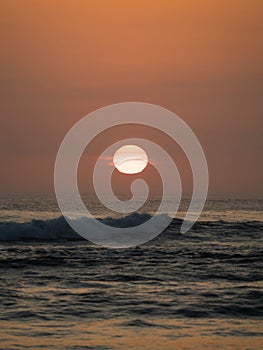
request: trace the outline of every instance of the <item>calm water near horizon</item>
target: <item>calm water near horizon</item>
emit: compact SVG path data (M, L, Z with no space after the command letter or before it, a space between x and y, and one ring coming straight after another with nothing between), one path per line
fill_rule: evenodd
M0 222L23 222L37 219L41 219L45 220L54 218L58 218L61 214L54 195L38 194L5 194L0 197ZM256 220L263 221L263 197L250 199L250 198L219 198L208 199L201 216L198 220L203 220L248 221ZM93 214L97 217L116 216L116 214L106 209L97 201L83 196L83 200ZM153 213L158 206L159 202L157 197L146 202L141 211L142 212ZM182 199L176 218L183 218L188 207L189 203L189 199ZM172 200L167 201L167 212L169 212L170 204Z
M0 349L205 349L263 349L263 278L262 274L263 226L263 199L209 200L201 218L187 234L180 234L181 220L174 220L165 232L149 243L135 248L115 250L96 246L72 233L58 211L54 197L21 196L4 196L0 201L0 265L1 269L0 308ZM176 218L183 218L188 202L184 201ZM107 213L97 206L94 210L97 216L106 217ZM145 210L150 214L155 206L154 200ZM136 224L141 215L128 217ZM120 221L113 218L112 222L119 225Z

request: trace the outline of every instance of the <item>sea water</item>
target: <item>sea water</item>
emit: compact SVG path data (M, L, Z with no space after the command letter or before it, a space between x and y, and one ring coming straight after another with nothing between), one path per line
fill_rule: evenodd
M200 219L188 233L180 234L180 228L188 203L184 201L180 211L167 229L155 239L139 247L118 250L97 246L83 239L71 230L60 213L54 197L29 195L3 196L0 203L0 265L1 269L0 308L0 349L236 349L261 349L263 342L262 320L263 316L263 278L262 274L263 230L262 200L235 199L217 199L209 200ZM94 211L97 216L119 227L132 223L136 225L151 215L154 204L150 204L146 214L132 214L127 217L113 217L106 219L108 213L96 205Z

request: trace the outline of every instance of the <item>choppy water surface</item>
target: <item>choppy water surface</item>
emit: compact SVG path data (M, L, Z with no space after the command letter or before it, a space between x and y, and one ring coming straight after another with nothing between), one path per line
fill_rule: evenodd
M5 237L0 245L0 298L0 349L187 349L261 349L263 342L263 279L262 275L263 221L210 221L198 222L188 234L180 234L180 220L175 220L167 230L156 239L140 247L116 250L95 246L67 232L66 238L61 235L66 230L63 218L53 221L38 221L26 224L19 222L13 223L5 221L0 228L0 237ZM42 239L44 234L50 234L48 241ZM31 239L35 231L36 240ZM8 240L8 231L12 238Z

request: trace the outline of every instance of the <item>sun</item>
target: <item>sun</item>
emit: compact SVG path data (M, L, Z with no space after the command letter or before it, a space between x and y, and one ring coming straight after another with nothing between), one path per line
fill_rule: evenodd
M144 170L148 163L148 157L146 153L141 147L134 145L126 145L121 147L114 153L113 160L114 165L121 173L130 174L134 174L142 172Z

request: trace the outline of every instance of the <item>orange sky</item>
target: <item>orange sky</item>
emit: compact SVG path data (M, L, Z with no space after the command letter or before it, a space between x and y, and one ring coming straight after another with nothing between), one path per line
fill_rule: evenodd
M0 192L53 191L53 167L57 149L65 134L73 124L88 112L111 103L130 101L143 101L161 105L172 110L184 119L197 134L207 156L210 174L210 194L231 195L263 195L262 179L263 119L262 79L263 1L199 0L182 1L172 0L152 1L144 0L75 0L0 0L0 42L1 46L0 69L1 128L0 132L1 152L1 171Z

